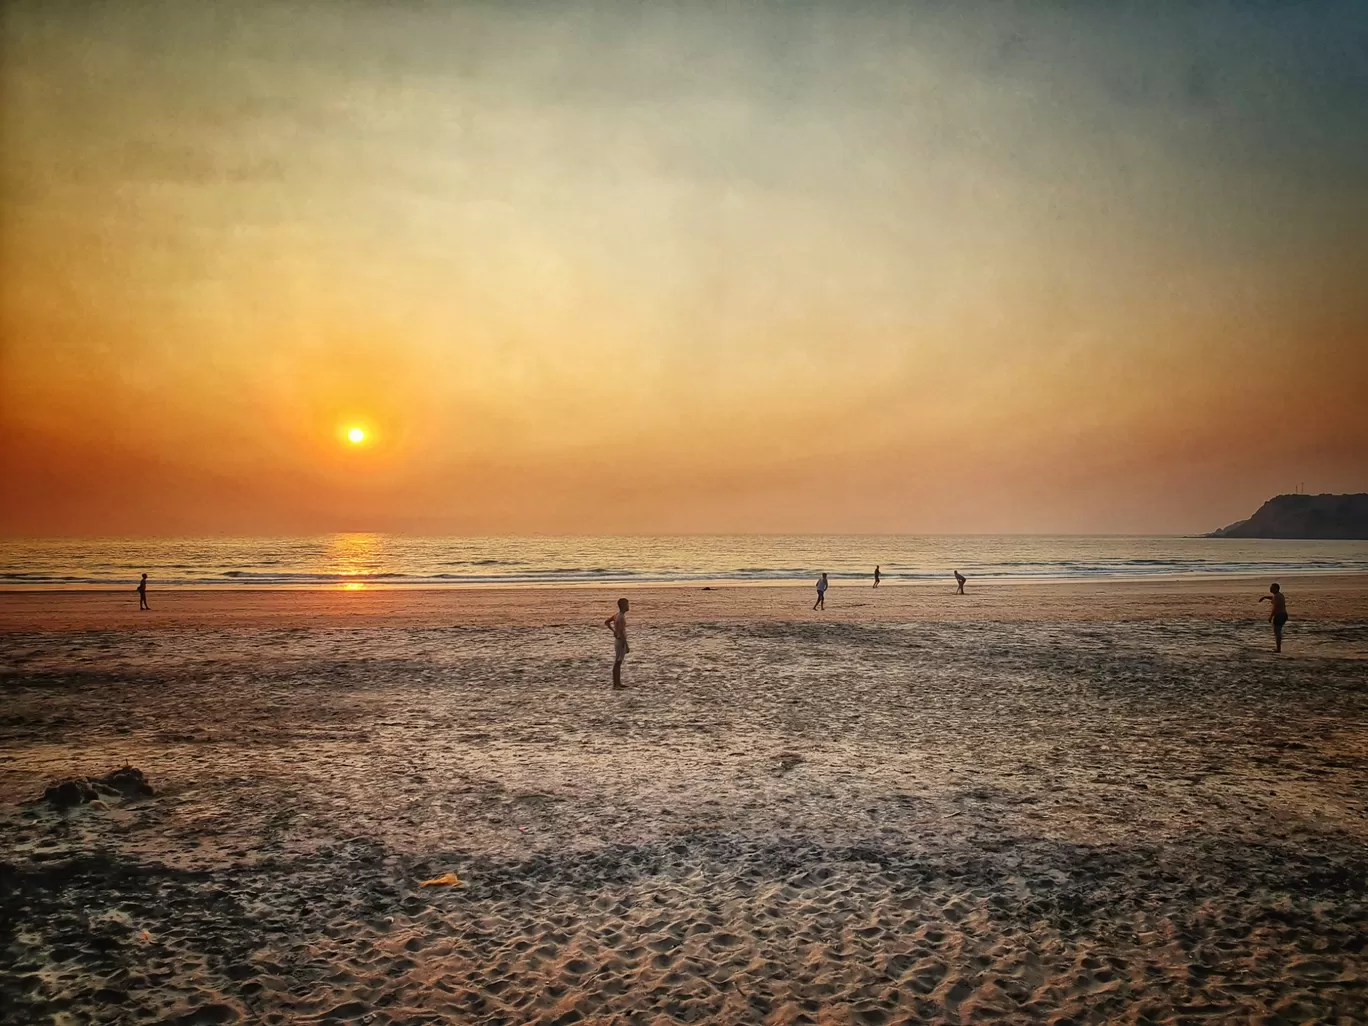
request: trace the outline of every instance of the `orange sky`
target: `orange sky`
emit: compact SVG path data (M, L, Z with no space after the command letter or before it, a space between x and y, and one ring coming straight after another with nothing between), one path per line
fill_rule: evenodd
M390 530L434 532L979 531L1192 532L1241 518L1277 491L1368 491L1368 87L1362 64L1368 17L1352 4L1286 11L1200 4L1167 14L1075 9L973 15L961 5L703 5L17 4L4 6L0 96L0 458L6 484L0 531L11 535ZM370 433L361 447L341 437L355 423Z

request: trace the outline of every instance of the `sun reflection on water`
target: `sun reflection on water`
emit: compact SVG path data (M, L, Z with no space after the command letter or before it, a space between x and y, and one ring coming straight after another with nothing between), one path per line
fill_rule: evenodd
M326 556L326 573L342 577L367 577L383 572L384 548L384 536L373 533L332 534ZM363 590L366 586L365 581L345 581L340 586L345 590Z

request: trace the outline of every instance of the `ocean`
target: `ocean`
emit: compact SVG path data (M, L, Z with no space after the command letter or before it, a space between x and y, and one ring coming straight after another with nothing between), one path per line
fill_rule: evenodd
M1368 542L1101 536L843 536L421 537L381 534L338 534L291 538L57 539L0 541L0 589L130 587L144 571L157 587L397 587L775 583L809 582L825 571L834 582L870 579L877 563L888 584L948 579L955 569L976 580L1146 579L1206 576L1257 576L1368 571Z

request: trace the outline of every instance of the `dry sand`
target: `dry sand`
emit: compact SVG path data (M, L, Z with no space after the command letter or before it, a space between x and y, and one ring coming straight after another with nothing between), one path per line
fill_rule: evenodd
M1292 614L1285 654L1273 655L1262 581L1015 586L832 588L826 614L812 613L807 588L634 589L627 692L608 691L613 591L152 592L152 612L138 614L133 593L0 593L0 1006L9 1022L322 1022L413 1023L1368 1022L1368 581L1326 578L1284 581ZM102 774L127 762L143 769L159 794L57 810L29 801L53 778ZM422 888L420 882L452 870L465 886Z

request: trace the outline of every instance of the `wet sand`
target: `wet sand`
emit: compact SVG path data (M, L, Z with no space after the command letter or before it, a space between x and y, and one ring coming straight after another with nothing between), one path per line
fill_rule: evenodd
M809 588L634 589L627 692L607 690L612 641L602 623L620 592L591 590L155 592L143 614L131 592L0 593L0 1003L17 1022L777 1022L1368 1022L1368 580L1283 579L1292 615L1284 654L1273 655L1262 581L1009 585L832 588L826 613L812 613ZM30 802L52 778L100 775L127 762L144 770L158 794L61 810ZM420 886L451 871L463 886Z

